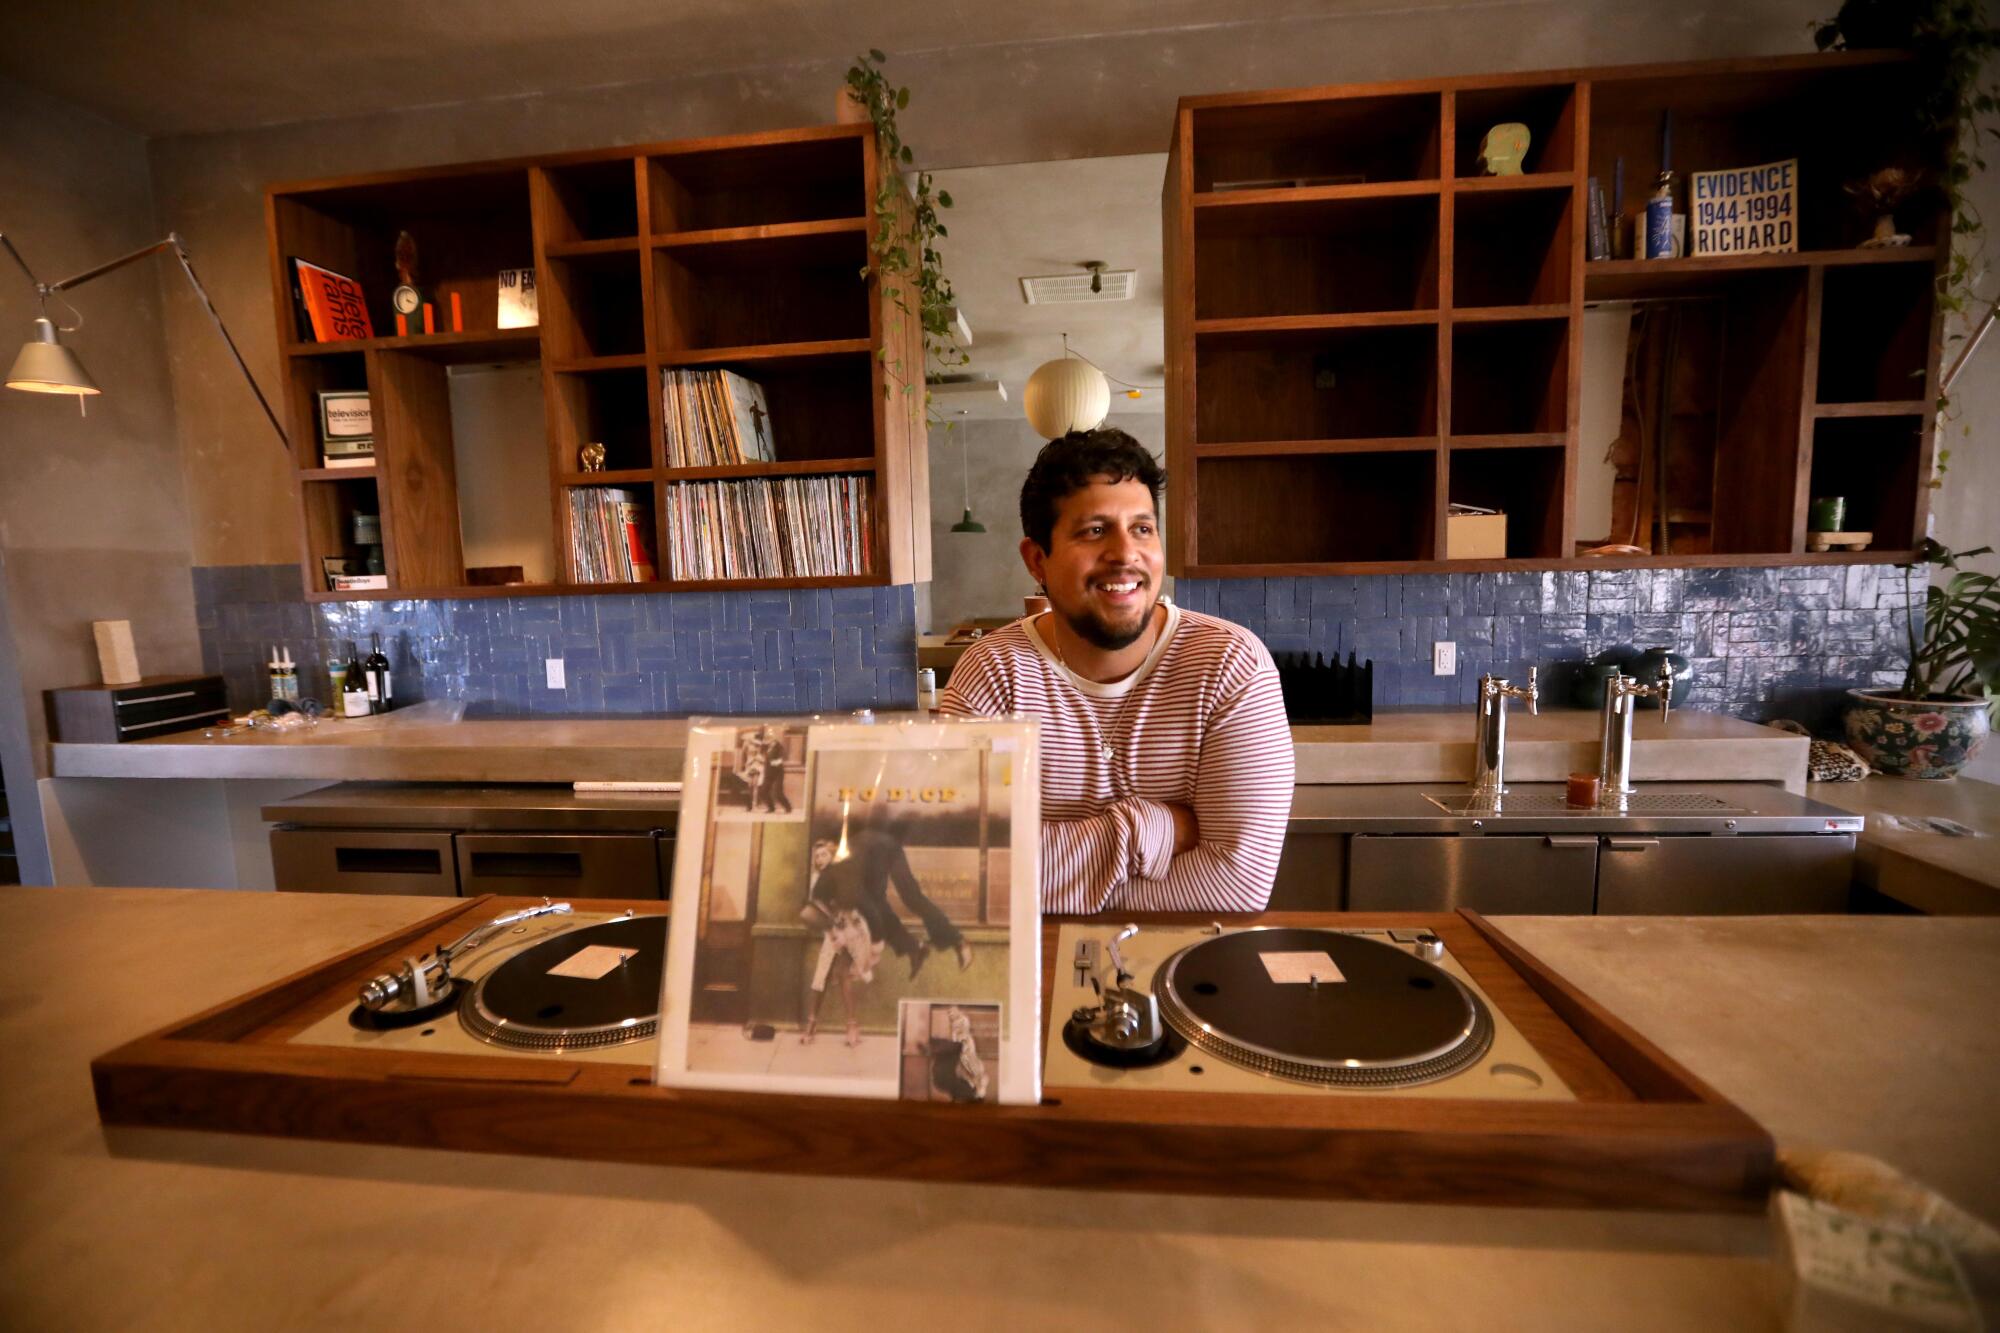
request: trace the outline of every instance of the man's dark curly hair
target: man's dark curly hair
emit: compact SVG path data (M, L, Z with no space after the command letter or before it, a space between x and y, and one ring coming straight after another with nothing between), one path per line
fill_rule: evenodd
M1020 497L1020 513L1024 535L1046 553L1051 551L1054 525L1060 505L1065 498L1103 478L1117 483L1135 478L1149 489L1156 511L1167 474L1150 452L1126 432L1111 426L1087 431L1072 431L1047 443L1039 453L1024 482Z

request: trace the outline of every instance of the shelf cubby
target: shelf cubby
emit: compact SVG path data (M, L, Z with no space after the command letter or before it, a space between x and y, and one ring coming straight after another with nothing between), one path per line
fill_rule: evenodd
M1417 324L1198 338L1196 352L1197 409L1196 440L1201 443L1329 440L1433 435L1436 429L1437 331L1433 324Z
M1528 175L1573 173L1576 136L1576 84L1557 84L1460 89L1455 95L1454 130L1454 176L1480 180L1479 149L1485 133L1497 124L1512 122L1524 124L1530 132L1529 148L1521 172Z
M651 587L660 581L660 530L655 486L648 482L639 484L620 484L602 483L564 488L557 506L557 520L562 526L561 548L564 555L563 575L567 584L599 588L614 587ZM602 552L607 562L592 575L586 575L579 545L571 499L580 494L611 490L625 493L636 507L633 521L652 560L654 578L625 578L609 574L611 556L620 553L612 551Z
M1846 530L1873 532L1872 550L1907 551L1921 534L1914 526L1915 503L1923 478L1925 416L1819 419L1813 426L1809 497L1843 495L1847 502Z
M656 235L863 216L870 213L862 138L850 132L731 144L698 141L681 150L650 156L646 163L652 230Z
M1193 190L1199 192L1438 179L1442 97L1434 93L1323 98L1301 101L1229 105L1226 99L1193 99Z
M623 369L554 372L551 377L558 400L553 418L556 456L564 471L581 471L580 451L583 444L595 442L605 445L605 469L619 471L658 467L654 449L651 399L655 382L643 365Z
M1547 447L1487 448L1451 448L1447 463L1447 502L1501 510L1507 517L1506 559L1556 559L1568 554L1563 548L1563 499L1567 450L1559 442Z
M1513 322L1485 321L1452 327L1450 432L1455 437L1566 431L1568 424L1568 371L1571 322L1565 318Z
M1362 453L1297 454L1283 457L1204 457L1198 462L1196 488L1202 566L1310 566L1379 561L1421 561L1432 557L1435 528L1435 450Z
M1458 194L1454 197L1453 308L1514 306L1569 303L1575 203L1570 190L1516 190Z
M855 460L873 456L876 401L869 358L865 351L781 360L740 360L702 368L726 368L762 386L770 416L771 437L776 458L772 465L749 464L730 469L731 475L762 475L825 470L828 464L855 471ZM674 476L711 476L712 469L673 469Z
M306 586L311 596L329 593L323 562L327 558L345 558L355 572L363 572L366 552L354 539L354 518L356 514L383 515L375 477L367 476L301 480L300 487L303 512L306 562ZM390 587L398 586L391 570ZM385 545L385 559L392 549Z
M1439 203L1436 194L1406 194L1355 198L1279 199L1267 204L1196 209L1195 238L1201 261L1196 270L1195 312L1198 319L1283 315L1436 309L1438 301Z
M646 349L644 299L640 260L636 251L617 251L547 260L547 274L538 282L544 352L557 362L642 354Z
M294 464L302 468L321 468L323 461L318 395L322 392L368 390L366 355L360 352L342 352L334 354L290 357L286 359L287 390L284 411Z
M638 172L634 158L613 159L541 168L546 185L543 208L543 239L550 245L629 238L638 236Z
M1823 404L1912 401L1926 399L1926 373L1932 360L1931 329L1935 290L1932 270L1924 265L1882 265L1828 269L1824 271L1816 399Z
M462 171L434 177L413 177L407 173L362 186L273 191L274 250L289 308L290 259L296 257L354 278L363 287L372 327L379 338L397 333L391 298L398 281L394 252L399 232L408 231L416 245L416 285L433 306L436 330L450 331L451 295L459 296L465 332L491 331L497 324L497 274L502 268L534 267L534 256L528 172L523 169ZM309 342L311 337L295 329L286 342ZM421 313L410 320L411 333L422 333Z
M863 339L869 336L868 282L862 273L869 263L866 236L857 229L814 237L812 245L760 242L660 247L653 257L658 346L662 352Z

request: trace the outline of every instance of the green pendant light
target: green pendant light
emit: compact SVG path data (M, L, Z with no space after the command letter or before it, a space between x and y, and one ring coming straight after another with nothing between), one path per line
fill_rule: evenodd
M975 518L969 502L969 460L967 456L968 444L961 442L962 476L964 484L964 508L962 518L948 530L953 533L985 533L988 529Z

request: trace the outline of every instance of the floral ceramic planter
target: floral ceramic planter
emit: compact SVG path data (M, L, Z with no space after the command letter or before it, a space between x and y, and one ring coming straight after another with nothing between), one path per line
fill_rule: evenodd
M1848 744L1876 770L1904 777L1933 780L1954 778L1986 738L1991 725L1986 701L1957 694L1918 701L1852 688L1844 719Z

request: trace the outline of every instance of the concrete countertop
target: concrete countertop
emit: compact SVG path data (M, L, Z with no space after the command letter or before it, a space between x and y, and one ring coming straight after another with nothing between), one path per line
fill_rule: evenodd
M299 733L246 732L210 739L197 732L123 744L53 744L51 750L55 777L203 778L482 782L658 781L680 777L687 722L674 719L456 719L455 708L427 704L372 719L326 721ZM1465 782L1471 773L1473 720L1470 708L1382 713L1369 725L1293 727L1298 782L1302 784ZM1634 781L1757 781L1804 789L1807 740L1717 713L1680 711L1665 720L1647 713L1635 720ZM1549 710L1537 717L1518 711L1510 719L1507 772L1516 781L1562 781L1571 771L1596 771L1599 721L1596 711Z
M1091 1256L1117 1255L1117 1282L1094 1295L1126 1326L1579 1329L1777 1328L1764 1218L1166 1197L711 1172L97 1126L86 1067L94 1054L435 911L430 899L149 890L0 890L11 927L0 939L0 1026L15 1076L0 1083L0 1157L15 1226L0 1228L0 1325L75 1329L425 1326L477 1328L735 1326L873 1329L938 1321L969 1327L1025 1327L1073 1320ZM1790 1143L1840 1147L1879 1155L1989 1219L2000 1217L2000 1032L1984 1019L2000 1005L2000 921L1817 918L1510 918L1503 928Z
M1866 817L1866 825L1857 842L1856 877L1859 882L1912 907L1933 914L2000 914L2000 785L1964 777L1942 782L1913 780L1878 774L1857 783L1811 783L1807 788L1810 798ZM1988 836L1964 837L1891 828L1883 815L1944 816Z

